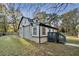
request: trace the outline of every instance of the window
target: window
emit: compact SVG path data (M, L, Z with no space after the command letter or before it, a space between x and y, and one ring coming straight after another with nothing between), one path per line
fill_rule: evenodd
M42 35L46 35L46 28L44 27L42 27Z
M35 27L33 27L33 35L37 35L37 28Z

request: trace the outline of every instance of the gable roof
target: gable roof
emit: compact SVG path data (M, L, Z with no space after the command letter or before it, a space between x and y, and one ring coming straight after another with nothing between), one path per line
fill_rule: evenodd
M21 23L23 19L23 18L28 19L28 21L31 23L29 24L33 23L33 19L32 19L22 16L18 26L18 30L19 28ZM54 29L58 30L59 29L54 27L41 23L39 23L40 26L44 26L45 27Z
M20 25L23 20L23 18L28 19L29 22L32 23L33 23L33 19L32 19L22 16L18 26L18 30L20 26Z

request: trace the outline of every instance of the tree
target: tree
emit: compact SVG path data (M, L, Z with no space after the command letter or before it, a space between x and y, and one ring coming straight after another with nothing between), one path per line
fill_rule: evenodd
M29 12L29 14L32 13L33 17L37 14L41 12L48 12L46 10L49 10L51 12L51 16L52 14L56 14L61 11L65 9L69 4L66 3L66 4L65 3L52 3L52 4L50 4L48 3L47 5L46 3L36 3L36 4L30 3L31 4L27 3L27 4L20 4L19 2L17 5L16 3L6 3L6 4L4 4L6 6L7 9L6 10L7 10L7 13L6 14L8 14L11 18L13 23L14 31L17 32L18 29L17 28L18 27L18 22L19 20L17 19L18 15L15 14L18 13L20 14L20 17L22 14L20 9L22 9L22 10L26 8L26 11L28 11ZM47 16L43 13L43 18L45 18ZM45 8L45 10L42 9ZM50 19L50 20L53 20L53 19ZM23 7L23 6L25 6ZM24 7L26 7L24 8ZM31 11L33 11L31 12ZM56 18L56 17L55 17Z
M75 9L63 15L62 26L62 27L65 31L65 33L72 35L77 35L77 31L76 27L79 23L78 20L79 22L79 9Z
M54 3L52 4L30 4L30 6L29 10L32 10L34 16L34 17L38 14L40 14L38 18L41 22L45 22L43 21L48 20L48 23L51 27L51 22L53 21L54 26L58 28L59 23L58 25L58 23L61 17L58 15L57 14L57 13L62 11L66 8L68 8L66 7L72 4L69 4L65 3L67 4L63 3ZM47 15L47 11L48 9L50 13L48 14ZM41 10L44 8L47 8L45 10ZM42 19L39 18L42 16ZM48 17L47 19L45 18ZM32 8L33 8L34 9L32 9ZM56 24L55 25L55 23L56 23ZM49 31L50 31L50 30L49 29Z
M48 11L52 14L58 14L56 13L63 11L68 5L72 5L71 4L63 3L50 3L52 4L48 3L34 3L36 4L31 3L29 4L25 4L22 6L26 6L27 9L25 10L29 12L29 15L31 13L34 18L34 16L38 13L43 12L47 12ZM23 7L23 9L24 9L24 8ZM32 11L33 12L31 12L31 11Z
M20 5L22 4L18 4L18 7L17 4L13 3L9 4L5 4L8 6L8 10L9 16L10 16L12 20L11 21L13 25L14 29L14 32L17 32L18 28L18 25L19 21L18 16L19 18L22 14L20 10Z
M6 10L6 6L5 8L4 4L0 4L0 23L2 31L1 29L2 32L7 32L7 21Z

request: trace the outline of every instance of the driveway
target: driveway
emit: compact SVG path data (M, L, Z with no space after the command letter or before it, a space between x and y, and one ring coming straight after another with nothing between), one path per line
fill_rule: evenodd
M79 44L67 43L64 45L71 45L69 46L79 47Z

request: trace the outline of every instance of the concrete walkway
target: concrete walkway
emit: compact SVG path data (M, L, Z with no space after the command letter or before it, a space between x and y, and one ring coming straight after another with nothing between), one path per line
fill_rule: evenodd
M67 43L64 45L71 45L69 46L79 47L79 45L77 44Z

